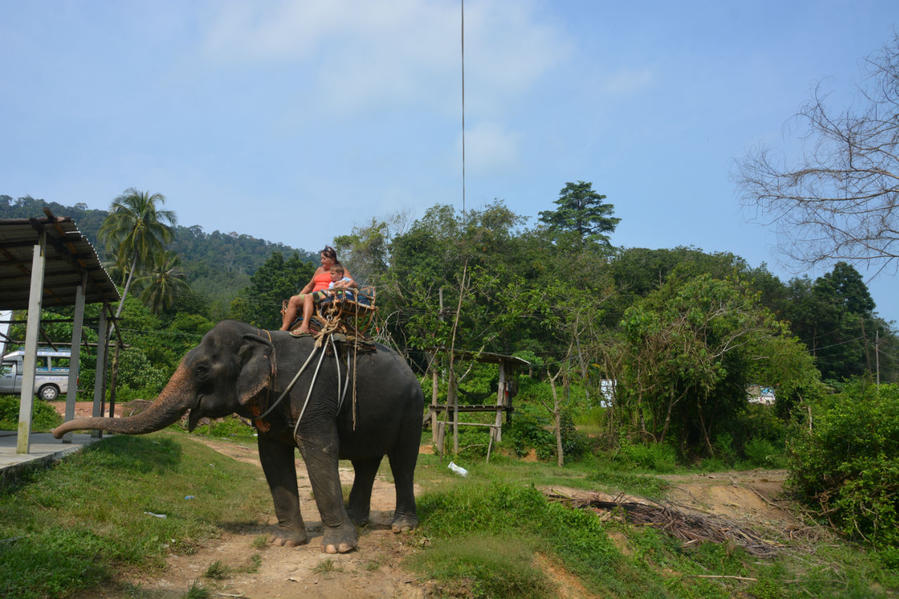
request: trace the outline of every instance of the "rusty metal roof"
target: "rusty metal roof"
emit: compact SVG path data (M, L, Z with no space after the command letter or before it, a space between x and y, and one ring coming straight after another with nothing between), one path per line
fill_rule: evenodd
M0 309L26 309L28 305L33 253L33 248L39 241L41 231L46 233L46 261L44 281L43 307L74 305L76 288L81 282L83 272L87 274L85 297L86 303L119 301L120 295L108 274L102 266L94 248L69 217L56 217L48 212L48 217L24 219L0 219Z

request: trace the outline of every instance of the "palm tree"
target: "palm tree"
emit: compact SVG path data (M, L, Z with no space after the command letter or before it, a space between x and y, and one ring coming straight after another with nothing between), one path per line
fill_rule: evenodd
M178 255L172 252L165 251L157 256L153 263L135 283L142 289L141 300L149 307L151 311L157 314L172 307L177 296L189 288L180 269L180 259Z
M171 240L173 234L171 226L177 222L174 212L160 209L156 206L165 202L164 196L158 193L140 192L133 188L129 188L113 201L108 216L100 227L99 236L115 256L115 262L120 271L124 290L115 317L119 317L131 285L137 272L155 262L158 256L165 251L165 244Z

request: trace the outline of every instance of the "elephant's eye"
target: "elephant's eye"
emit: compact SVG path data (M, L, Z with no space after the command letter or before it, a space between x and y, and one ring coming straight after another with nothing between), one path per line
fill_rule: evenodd
M210 375L210 368L208 363L202 362L195 366L195 374L198 380L203 381L207 380Z

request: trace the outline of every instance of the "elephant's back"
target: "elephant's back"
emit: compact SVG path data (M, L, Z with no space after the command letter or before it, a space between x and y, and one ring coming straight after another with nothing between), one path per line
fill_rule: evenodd
M414 443L416 452L419 444L424 403L423 394L418 380L404 359L391 349L379 345L375 352L358 356L354 393L352 371L349 376L351 380L338 422L341 439L341 453L351 457L382 455L398 445Z

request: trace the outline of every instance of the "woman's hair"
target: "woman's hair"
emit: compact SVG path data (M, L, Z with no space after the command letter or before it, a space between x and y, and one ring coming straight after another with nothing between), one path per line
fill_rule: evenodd
M336 263L338 262L337 257L336 251L333 247L329 246L325 246L323 250L321 250L320 254L330 259Z

